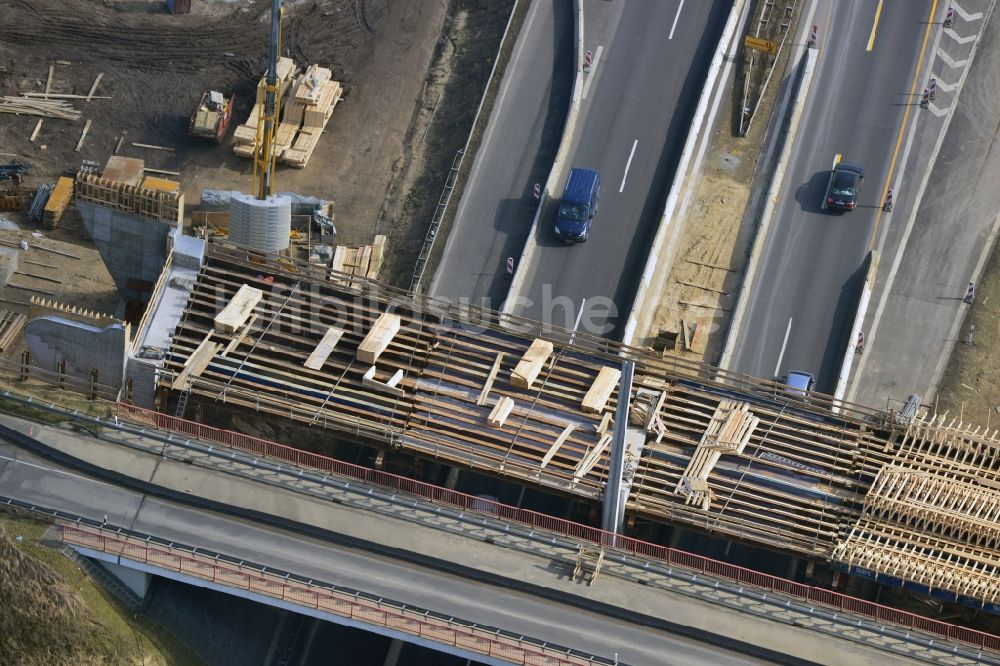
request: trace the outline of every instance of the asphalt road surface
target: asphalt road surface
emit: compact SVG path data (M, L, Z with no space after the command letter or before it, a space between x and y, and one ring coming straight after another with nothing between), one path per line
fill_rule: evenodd
M878 0L832 1L819 2L815 19L819 29L819 59L764 250L750 296L749 306L735 343L731 369L766 378L778 377L794 370L816 374L818 390L831 393L835 388L863 276L863 268L907 104L915 107L919 100L909 95L931 12L932 0L884 3L875 28ZM843 213L824 210L822 204L835 155L865 167L866 176L855 211Z
M572 145L553 199L544 208L534 239L538 246L523 269L527 279L511 312L571 329L582 313L579 329L593 334L620 337L619 317L625 318L647 258L649 245L660 221L666 197L712 57L732 5L731 0L684 2L677 0L632 0L614 3L584 0L584 48L593 52L592 71L584 75L580 113L574 132ZM588 242L568 247L554 237L553 224L558 197L572 166L596 169L602 178L600 202Z
M507 256L520 256L536 211L532 185L546 179L559 144L574 80L574 4L568 0L532 2L509 62L466 186L457 210L442 257L429 291L431 295L456 301L462 299L497 310L506 296L509 283L503 266Z
M691 664L744 664L761 662L723 648L495 586L406 563L358 549L346 547L142 495L67 470L0 440L0 487L3 495L42 506L57 508L98 520L106 515L109 523L177 542L194 545L319 580L334 583L567 646L605 656L618 652L623 663L636 665Z

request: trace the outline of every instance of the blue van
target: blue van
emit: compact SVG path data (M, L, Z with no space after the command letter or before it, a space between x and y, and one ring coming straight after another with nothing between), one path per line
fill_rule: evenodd
M567 244L579 243L587 240L593 219L598 207L600 183L599 174L593 170L581 168L573 168L570 172L564 193L559 205L555 226L555 235Z

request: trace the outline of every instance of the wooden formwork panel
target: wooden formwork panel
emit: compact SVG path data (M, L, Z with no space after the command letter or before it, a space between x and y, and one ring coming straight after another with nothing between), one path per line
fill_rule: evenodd
M159 189L147 189L102 178L94 175L80 172L76 179L76 198L125 212L171 222L178 222L182 219L184 198L179 192Z

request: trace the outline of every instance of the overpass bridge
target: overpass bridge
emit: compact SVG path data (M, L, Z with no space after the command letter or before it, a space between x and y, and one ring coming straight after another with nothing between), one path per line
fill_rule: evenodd
M573 647L573 658L610 657L620 644L621 663L662 663L662 654L674 654L688 663L748 663L747 653L786 663L820 660L832 650L866 663L890 659L892 653L939 663L995 663L1000 645L996 637L692 555L547 517L544 528L524 521L531 512L498 505L482 506L482 500L383 473L363 481L373 471L330 460L340 474L326 474L320 456L285 449L283 459L262 456L261 450L185 437L177 433L70 415L78 430L1 416L0 477L9 504L27 508L58 507L57 517L76 523L65 539L90 555L116 558L118 564L164 575L201 577L201 581L295 605L298 612L326 612L311 584L352 595L358 606L350 617L360 622L368 614L396 622L402 606L462 621L459 627L426 629L428 641L442 635L444 644L472 638L474 624L502 631L505 640L489 649L509 649L509 636L536 637L510 654L535 654L541 644ZM582 586L567 575L584 543L577 535L596 537L606 552L599 582ZM270 455L280 454L284 447L270 442ZM385 600L381 614L371 601Z
M209 243L199 266L179 287L168 264L137 333L128 368L134 394L142 377L155 377L159 406L182 414L188 401L250 411L386 450L395 449L604 505L603 529L620 533L624 517L690 527L824 561L853 573L898 582L996 611L1000 557L994 520L1000 510L1000 494L989 481L1000 469L997 433L914 409L878 411L812 394L803 401L774 383L490 311L446 304L360 278L285 260L267 260L223 243ZM166 348L150 351L147 339L173 329Z

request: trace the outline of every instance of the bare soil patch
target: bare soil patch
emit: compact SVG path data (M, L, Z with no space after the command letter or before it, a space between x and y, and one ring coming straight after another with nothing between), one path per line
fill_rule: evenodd
M123 135L122 155L144 158L148 167L177 171L188 205L197 204L203 188L251 190L251 163L232 154L231 137L220 147L187 136L188 118L203 89L218 89L238 95L234 124L246 120L266 60L270 1L194 0L192 14L171 16L160 2L65 0L0 0L6 28L0 34L0 95L44 90L49 66L54 66L52 93L87 94L97 75L104 73L95 95L112 99L72 102L84 112L81 122L46 119L35 143L28 140L36 121L35 117L0 116L0 142L8 158L25 159L34 166L26 185L31 187L77 168L83 160L106 161ZM276 188L333 200L339 243L369 243L376 232L390 233L385 275L409 275L430 217L426 201L435 202L454 152L464 144L510 9L510 2L393 2L389 0L307 0L286 4L282 50L303 66L314 62L329 68L346 89L308 166L303 171L279 166ZM75 151L85 119L94 121L80 152ZM82 233L57 230L53 236L79 243ZM148 150L130 145L134 142L170 147L173 151ZM23 223L17 213L4 216Z

